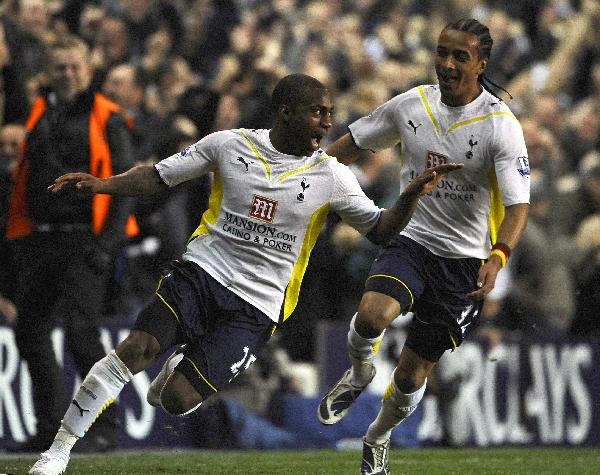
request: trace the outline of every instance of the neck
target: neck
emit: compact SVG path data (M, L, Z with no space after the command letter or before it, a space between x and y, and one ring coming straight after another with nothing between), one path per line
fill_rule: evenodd
M446 105L452 107L457 107L464 106L472 102L479 97L483 89L479 84L477 89L469 93L459 96L446 95L442 94L441 101Z
M291 134L280 125L279 124L275 124L269 133L270 140L275 149L281 153L289 155L302 156L306 155L306 150L304 150L299 145L294 143L295 142L289 138Z

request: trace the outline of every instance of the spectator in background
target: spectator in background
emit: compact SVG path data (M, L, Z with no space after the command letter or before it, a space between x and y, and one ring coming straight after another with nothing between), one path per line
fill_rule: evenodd
M156 0L125 0L121 2L122 8L122 14L130 42L130 50L133 59L137 59L143 55L148 37L161 29L167 29L172 38L181 38L183 33L183 29L179 11L170 1Z
M510 263L504 271L509 273L507 279L509 283L501 302L501 308L493 323L496 327L511 331L518 330L521 334L532 335L562 335L567 333L574 315L575 305L575 282L571 273L572 257L572 248L561 245L552 222L555 217L553 206L555 202L555 194L550 180L541 173L534 173L531 178L531 201L528 223L518 248L512 254ZM553 259L540 259L550 241L554 241Z
M600 320L597 312L600 306L600 212L585 218L577 230L576 241L580 252L578 270L576 274L576 307L575 316L568 334L575 336L600 336Z
M598 148L600 141L600 104L587 101L572 110L568 117L565 132L562 138L562 142L565 152L565 163L569 171L573 172L577 170L581 158L588 153Z
M147 90L147 104L150 110L163 117L167 117L177 112L182 97L191 89L199 85L200 81L199 76L190 69L186 60L181 57L171 57L158 69L155 84Z
M576 234L580 224L589 216L600 213L600 152L594 150L585 155L580 162L576 176L562 181L558 193L552 213L552 218L559 236L567 238Z
M120 318L128 318L135 315L154 290L155 284L154 272L157 267L178 257L183 251L182 244L191 232L188 216L187 190L183 187L171 192L169 197L143 197L136 200L134 211L140 230L135 242L128 246L123 257L124 270L115 283L114 293L116 298L108 302L108 314L119 313ZM136 163L154 163L158 161L157 157L172 154L188 145L173 137L172 128L174 122L149 110L145 101L147 82L147 74L141 67L126 63L115 66L109 70L102 88L105 94L123 108L123 112L130 124L132 138L133 158ZM192 143L196 138L196 130L192 124L192 130L188 130Z
M95 71L95 75L92 85L93 89L99 89L104 81L108 72L112 67L125 62L129 59L129 37L126 24L121 18L117 17L106 16L99 20L98 30L94 40L91 55L92 61Z
M29 118L25 152L18 164L15 187L12 194L7 225L7 237L14 241L19 262L16 302L19 313L15 333L17 346L23 359L27 361L31 378L37 429L35 437L11 448L14 452L30 452L42 450L52 441L66 403L61 373L53 349L50 335L58 317L62 317L65 331L66 346L72 355L79 374L84 375L105 352L100 342L97 323L104 296L104 287L114 254L124 238L124 229L130 207L127 200L119 199L81 200L74 196L58 199L46 190L55 175L70 171L90 171L100 177L131 167L132 162L129 132L118 106L103 96L90 90L92 71L88 47L77 38L68 37L52 46L48 74L52 88L36 100ZM116 444L116 406L112 403L101 417L99 428L90 438L89 449L107 450Z
M529 161L531 168L543 174L549 186L553 186L558 178L568 169L563 152L557 137L552 134L533 117L526 117L521 122L529 156Z
M11 28L8 35L11 50L14 54L14 63L24 80L36 76L45 71L47 65L48 49L48 43L56 38L50 28L50 15L47 2L43 0L18 0L15 19L15 28Z
M185 32L182 43L181 52L193 69L209 80L210 80L215 71L220 58L230 50L229 36L231 31L239 21L237 2L233 0L216 0L210 1L194 0L190 9L185 16Z
M563 106L560 102L560 98L551 94L542 93L533 98L532 109L532 118L537 121L539 125L545 128L557 139L561 141L565 133L565 119ZM568 144L560 142L562 147L567 148Z
M144 161L162 155L161 150L166 140L165 133L169 126L169 122L164 118L149 110L145 100L146 88L148 84L146 73L139 67L128 63L124 63L113 67L109 70L103 85L102 90L108 97L122 107L124 115L131 120L132 136L134 155L134 160Z
M19 70L15 65L11 49L7 40L7 32L3 22L0 20L0 124L16 122L24 123L28 110L28 102L23 83L23 77L19 74Z
M488 18L488 22L491 33L494 39L494 60L488 72L492 80L499 84L506 84L522 70L527 65L530 58L531 49L531 45L529 40L522 30L522 27L512 20L504 10L496 9L490 12Z
M16 266L16 258L13 248L6 239L6 223L9 206L10 193L13 185L13 176L20 145L25 137L25 127L19 124L6 124L0 128L0 313L7 321L14 322L17 315L17 309L13 302L16 282L15 274Z
M0 217L0 222L4 222L4 218L8 212L10 192L12 188L12 179L16 165L20 146L25 137L25 129L23 125L9 123L0 128Z

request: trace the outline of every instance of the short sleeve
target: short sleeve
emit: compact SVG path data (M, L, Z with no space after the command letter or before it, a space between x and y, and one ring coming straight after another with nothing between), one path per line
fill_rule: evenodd
M336 212L345 223L351 226L364 235L371 231L378 221L381 213L383 209L378 207L371 199L367 197L361 188L356 178L349 168L341 164L336 162L334 168L334 176L335 182L331 202L332 209Z
M170 187L175 186L179 184L199 177L217 168L218 151L221 146L230 136L230 132L225 131L223 132L216 132L205 137L196 143L173 155L157 163L155 167L163 181Z
M494 138L492 154L494 161L494 166L500 192L504 206L509 206L521 203L529 203L530 195L530 170L527 150L522 129L519 122L515 118L501 117Z
M405 98L403 94L391 99L380 106L367 116L361 118L350 124L349 128L355 142L359 148L375 152L392 147L401 142L401 133L396 120L396 111Z

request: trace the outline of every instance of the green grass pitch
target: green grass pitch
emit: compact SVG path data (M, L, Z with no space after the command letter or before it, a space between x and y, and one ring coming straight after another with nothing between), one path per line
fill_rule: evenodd
M353 475L359 474L360 453L356 451L315 450L311 451L167 451L145 452L117 452L104 455L74 455L65 475L149 475L153 474L208 475ZM411 450L393 449L391 453L391 475L511 475L600 474L600 450L596 449L518 449L429 449ZM0 474L24 475L35 459L30 456L0 456Z

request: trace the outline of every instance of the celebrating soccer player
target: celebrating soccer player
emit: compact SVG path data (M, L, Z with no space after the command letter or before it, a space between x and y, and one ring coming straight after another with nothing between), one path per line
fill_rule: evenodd
M323 398L318 409L318 417L323 424L334 424L346 415L351 405L374 377L373 357L386 327L401 314L414 313L406 341L377 417L364 437L361 473L367 475L389 475L389 451L391 431L415 410L424 393L428 376L443 353L456 348L475 325L485 296L492 290L499 270L504 266L526 227L529 198L529 165L521 126L506 104L489 89L492 84L484 75L493 43L488 28L474 19L462 20L446 25L439 38L434 62L439 85L422 85L397 96L349 126L350 131L331 146L327 151L345 163L353 162L360 149L378 151L400 143L405 161L401 179L404 187L424 168L450 162L461 162L465 167L442 181L418 203L412 221L380 253L372 266L358 310L350 324L347 343L352 366Z

